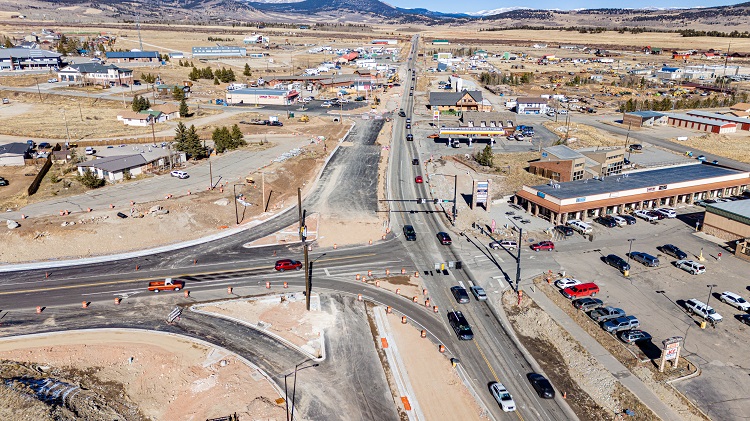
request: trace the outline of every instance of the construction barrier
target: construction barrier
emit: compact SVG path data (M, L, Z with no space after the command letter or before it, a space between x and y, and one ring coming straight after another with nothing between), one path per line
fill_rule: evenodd
M136 265L135 268L136 271L140 270L139 269L139 265Z
M41 306L37 306L36 308L36 312L37 314L41 314L42 312L42 308Z
M386 235L384 235L380 238L383 240L387 239L386 238Z
M372 245L372 240L369 240L368 243L370 245Z
M360 280L360 274L356 274L356 280Z
M191 191L189 189L187 192L187 195L191 195Z
M417 303L418 299L418 297L416 296L413 297L413 302L416 303Z
M110 204L110 208L113 209L115 208L115 205L114 204Z
M565 392L563 392L563 399L567 399L567 393Z
M82 308L88 308L89 303L87 301L83 301L82 304Z
M269 289L270 289L271 284L270 283L268 280L266 283L266 288Z
M425 301L425 305L426 307L430 307L430 300L428 297Z
M288 282L283 282L283 288L288 288Z
M362 301L362 294L358 294L357 299L359 300L357 301Z
M184 290L184 296L185 298L189 298L190 294L189 290Z
M372 276L372 271L370 270L367 271L367 276L370 277Z
M338 244L334 243L333 248L334 250L337 249L337 245Z
M22 214L21 217L22 220L27 218L28 217L24 214Z
M130 205L131 207L135 205L135 202L131 200L130 203Z
M439 352L441 353L445 353L445 349L444 345L440 344L442 345L439 345Z
M397 295L400 294L400 288L397 288L395 292Z
M387 269L385 271L386 276L389 276L390 275L390 271L391 270Z
M45 272L45 278L49 278L49 272Z
M87 212L90 212L88 213L92 212L93 209L89 207L88 209L87 207Z
M227 290L228 294L231 295L233 291L233 288L232 287L228 287Z
M426 338L426 332L425 330L421 330L421 334L419 335L423 338Z
M197 265L197 259L194 259L194 260L193 264L196 265Z
M404 409L404 410L408 411L412 410L412 408L408 399L409 398L405 396L401 397L401 398Z
M404 268L401 269L401 274L404 275L402 274L406 274L406 269Z
M380 281L376 281L375 284L376 287L380 287Z
M116 297L115 299L114 297L114 301L116 305L119 305L121 303L121 299L120 297Z
M425 287L423 290L423 295L427 296L426 295L428 294L428 291Z
M438 307L436 304L434 307L433 305L433 309L434 313L438 313Z
M391 306L387 306L386 311L387 314L391 314L392 312L392 308Z
M401 320L402 324L406 324L407 323L407 319L406 316L402 316Z
M419 277L419 272L417 271L414 272L414 277L417 278Z

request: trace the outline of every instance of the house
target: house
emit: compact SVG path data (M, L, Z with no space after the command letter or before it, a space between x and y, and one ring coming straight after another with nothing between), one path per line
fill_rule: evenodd
M701 58L704 59L708 60L712 60L720 56L718 54L711 52L705 52L701 54Z
M131 154L133 155L113 156L95 159L79 163L77 167L79 175L83 175L87 172L92 172L99 178L112 182L124 180L126 171L131 177L143 174L143 168L147 163L146 159L140 154Z
M104 65L100 63L82 63L78 64L71 64L58 71L58 80L76 83L101 85L105 86L108 85L112 86L126 84L132 84L133 78L133 74L132 70L118 67L113 64L108 65Z
M735 111L750 112L750 103L738 103L730 107L730 110Z
M483 100L481 91L471 91L463 90L458 92L430 92L429 105L431 110L447 111L451 110L456 111L486 111L482 104Z
M179 107L173 104L166 103L158 105L151 107L151 110L161 112L164 119L166 121L180 118Z
M682 60L686 61L690 59L691 55L692 54L687 53L683 53L675 52L677 53L673 53L672 58L675 60Z
M61 54L54 52L40 49L18 48L10 48L0 49L0 71L5 70L28 70L51 69L56 69L63 66Z
M30 145L26 143L15 142L7 144L0 145L0 166L25 166L25 159L30 158Z
M450 44L449 40L445 39L435 39L433 40L432 41L432 45L448 45Z
M356 52L351 52L343 55L339 58L342 59L346 62L350 62L355 60L359 57L359 53L355 51Z
M542 49L547 48L547 44L534 44L532 47L536 49Z
M154 123L159 123L167 121L167 117L161 111L147 110L146 111L142 111L139 113L143 114L147 114L151 116L151 121Z
M117 120L122 121L125 125L134 126L147 126L152 124L153 118L152 114L145 113L141 113L128 110L123 111L117 115Z
M161 56L159 52L155 51L128 51L126 52L106 52L106 59L110 62L124 63L137 62L161 62Z
M540 97L521 97L517 99L516 110L517 114L545 114L547 111L547 99Z
M647 54L651 54L658 55L662 54L662 49L660 48L654 48L650 46L647 46L642 49L642 50L643 53Z
M65 148L58 150L52 150L52 160L53 164L64 164L72 160L73 155L72 150L67 148Z
M155 86L157 97L166 97L171 98L173 97L175 88L183 90L185 98L190 98L190 86L184 85L159 84Z

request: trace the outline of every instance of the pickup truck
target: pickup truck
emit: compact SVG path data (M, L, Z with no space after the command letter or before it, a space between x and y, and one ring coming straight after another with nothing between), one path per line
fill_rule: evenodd
M148 286L148 290L157 293L163 290L169 290L178 291L184 287L184 281L178 280L172 280L172 278L167 278L163 281L151 281Z
M626 313L622 309L609 306L605 307L594 310L590 313L590 317L595 321L599 323L604 322L608 320L613 319L620 317L626 316Z
M634 329L640 326L638 319L634 316L622 316L608 321L603 323L602 326L603 329L610 333L615 333L620 331Z

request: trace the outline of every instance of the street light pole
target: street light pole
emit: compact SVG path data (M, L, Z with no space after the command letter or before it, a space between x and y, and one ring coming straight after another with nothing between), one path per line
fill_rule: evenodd
M627 255L627 263L629 267L630 257L631 259L632 246L633 242L637 239L631 238L633 239L628 239L626 240L630 243L629 246L629 251Z
M517 246L516 264L516 268L515 291L517 292L519 291L519 287L521 275L521 258L522 240L523 228L517 225L513 220L506 216L506 220L507 219L518 229L519 233L519 238Z
M714 284L710 284L706 286L709 287L709 292L706 304L706 315L704 316L704 320L707 319L708 315L708 309L710 300L712 293L712 289L718 285Z
M319 366L319 364L317 363L307 366L300 368L298 367L303 364L308 361L307 360L295 365L295 370L291 373L284 375L285 387L285 403L286 407L287 421L293 421L294 411L295 406L296 388L296 382L297 372L305 369ZM292 405L291 418L290 416L288 400L287 377L293 374L294 376L293 384L292 401Z
M238 211L238 204L237 206L238 199L236 191L236 187L242 185L240 184L234 184L233 186L234 200L236 219L236 224L239 225L240 223Z

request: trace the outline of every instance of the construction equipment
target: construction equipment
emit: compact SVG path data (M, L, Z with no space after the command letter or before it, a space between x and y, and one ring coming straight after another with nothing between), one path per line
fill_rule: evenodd
M299 122L303 122L306 123L310 121L309 117L307 115L303 115L299 118Z
M247 178L246 176L246 183L249 184L255 184L255 179L254 181L253 177L248 176Z

